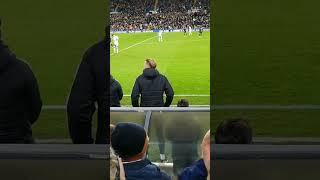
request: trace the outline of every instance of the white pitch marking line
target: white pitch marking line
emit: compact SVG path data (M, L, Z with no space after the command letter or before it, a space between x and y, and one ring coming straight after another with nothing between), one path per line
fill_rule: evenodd
M119 53L126 50L136 46L142 44L142 43L154 38L158 36L153 36L153 37L146 39L138 43L132 45L126 48L119 51ZM115 55L115 53L113 53L109 56Z
M205 94L180 94L176 95L173 96L177 97L208 97L211 95ZM132 96L127 94L125 95L124 96L124 97L128 97Z

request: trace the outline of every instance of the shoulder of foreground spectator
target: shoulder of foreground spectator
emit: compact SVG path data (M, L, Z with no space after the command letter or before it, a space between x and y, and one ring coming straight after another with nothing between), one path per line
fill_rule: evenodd
M179 175L179 180L196 180L194 179L201 180L206 180L208 173L204 163L203 159L201 159L197 161L192 165L184 169Z

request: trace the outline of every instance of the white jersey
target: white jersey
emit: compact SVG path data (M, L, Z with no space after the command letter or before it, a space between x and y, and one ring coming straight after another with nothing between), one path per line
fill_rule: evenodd
M115 35L113 37L113 43L115 46L119 46L119 37Z
M159 38L161 35L162 37L162 31L161 29L158 33Z
M191 26L189 26L189 32L193 31L192 30Z

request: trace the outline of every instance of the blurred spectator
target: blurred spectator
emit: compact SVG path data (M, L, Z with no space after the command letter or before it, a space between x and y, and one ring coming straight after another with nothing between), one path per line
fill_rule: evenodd
M197 161L191 166L184 169L179 176L178 180L205 180L210 179L210 130L209 130L204 137L203 140L201 147L202 149L202 159L201 159Z
M144 180L148 179L157 180L169 180L171 179L167 174L162 171L155 165L150 162L146 157L147 148L148 148L149 139L143 127L137 124L131 123L120 123L116 125L116 126L111 136L111 141L112 147L117 155L122 159L124 167L126 178L128 180Z
M110 81L110 107L120 107L120 101L121 101L123 97L123 93L122 88L119 82L112 77L114 76L111 76Z
M182 169L189 166L198 159L198 143L201 137L201 129L199 123L195 121L194 117L189 115L187 116L180 113L176 113L178 116L171 120L166 128L166 135L168 140L171 141L172 147L173 170L175 177L179 174ZM189 103L187 99L182 99L178 101L177 107L189 107Z
M110 179L113 180L125 180L125 175L123 165L121 158L118 158L114 153L113 149L111 147L110 150Z
M115 128L115 125L111 124L110 125L110 138L111 136L111 135L113 132ZM111 142L111 139L110 140Z
M116 125L110 124L110 136L112 134L115 128L115 126Z
M75 144L89 144L94 143L101 144L105 144L109 143L109 130L107 124L109 124L109 112L107 108L109 104L109 99L108 95L109 91L109 64L107 56L107 52L109 52L109 45L107 46L109 38L106 39L94 45L87 50L79 67L73 84L68 102L67 109L68 115L70 136ZM97 104L98 110L98 116L97 131L95 141L92 135L92 126L93 116L96 109L95 103Z
M251 144L252 142L252 130L249 124L246 120L242 119L231 119L223 121L219 124L216 130L215 135L215 143L218 144Z
M14 53L10 51L8 47L3 43L1 35L1 19L0 22L0 143L35 143L32 134L32 126L37 120L41 111L42 105L38 84L36 78L28 64L17 58Z
M186 99L182 99L178 101L177 106L178 107L189 107L189 101Z

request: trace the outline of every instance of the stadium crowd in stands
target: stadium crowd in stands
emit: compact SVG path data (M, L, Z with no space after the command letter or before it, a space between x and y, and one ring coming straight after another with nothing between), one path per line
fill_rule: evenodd
M167 30L182 29L188 26L196 27L209 28L210 20L210 11L209 0L192 0L194 1L186 0L111 0L111 11L110 15L111 23L111 31L141 31L158 29Z

